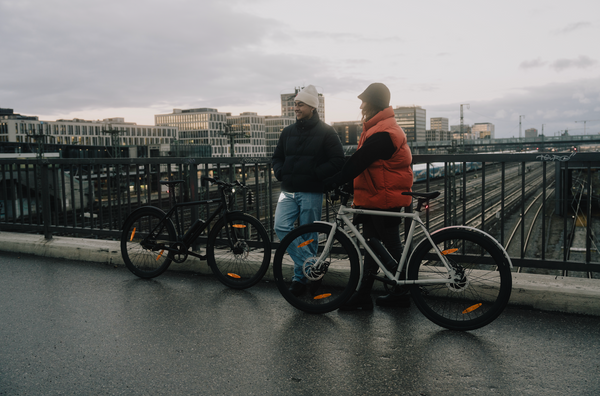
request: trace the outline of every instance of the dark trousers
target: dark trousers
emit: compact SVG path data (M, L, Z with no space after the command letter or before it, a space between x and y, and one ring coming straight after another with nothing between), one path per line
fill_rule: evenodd
M398 218L387 218L379 216L365 216L361 221L363 224L363 236L367 239L374 237L380 241L397 262L401 257L403 248L400 236L400 223ZM360 290L365 293L370 293L374 281L373 277L377 272L379 268L373 258L367 253L364 258L365 268L363 282Z

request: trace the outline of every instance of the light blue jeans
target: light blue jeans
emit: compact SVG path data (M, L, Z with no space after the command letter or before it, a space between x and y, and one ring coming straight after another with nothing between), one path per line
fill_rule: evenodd
M274 225L275 231L281 241L289 232L293 230L295 221L298 220L300 225L308 224L321 219L323 195L322 193L302 192L291 193L287 192L281 192L278 202L275 213ZM317 244L312 244L306 247L299 249L295 247L300 243L293 243L288 247L288 252L294 262L294 275L292 280L306 284L308 281L304 275L302 269L302 265L307 258L315 255L317 251Z

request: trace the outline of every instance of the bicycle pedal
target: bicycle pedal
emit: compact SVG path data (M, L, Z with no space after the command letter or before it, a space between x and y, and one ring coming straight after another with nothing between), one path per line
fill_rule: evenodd
M198 257L201 261L205 261L207 260L207 256L205 255L201 255Z

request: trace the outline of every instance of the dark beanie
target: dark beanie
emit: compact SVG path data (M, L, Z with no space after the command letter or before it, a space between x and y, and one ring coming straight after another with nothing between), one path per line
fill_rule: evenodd
M390 96L390 91L384 84L380 83L373 83L368 86L366 90L358 96L359 99L381 109L389 108Z

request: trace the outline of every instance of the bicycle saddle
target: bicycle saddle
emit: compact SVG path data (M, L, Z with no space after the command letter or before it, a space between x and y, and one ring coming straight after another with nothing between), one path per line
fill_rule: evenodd
M433 199L439 196L441 192L437 191L433 191L433 192L422 193L416 192L402 192L402 195L407 195L412 196L418 198L423 198L429 200L429 199Z

